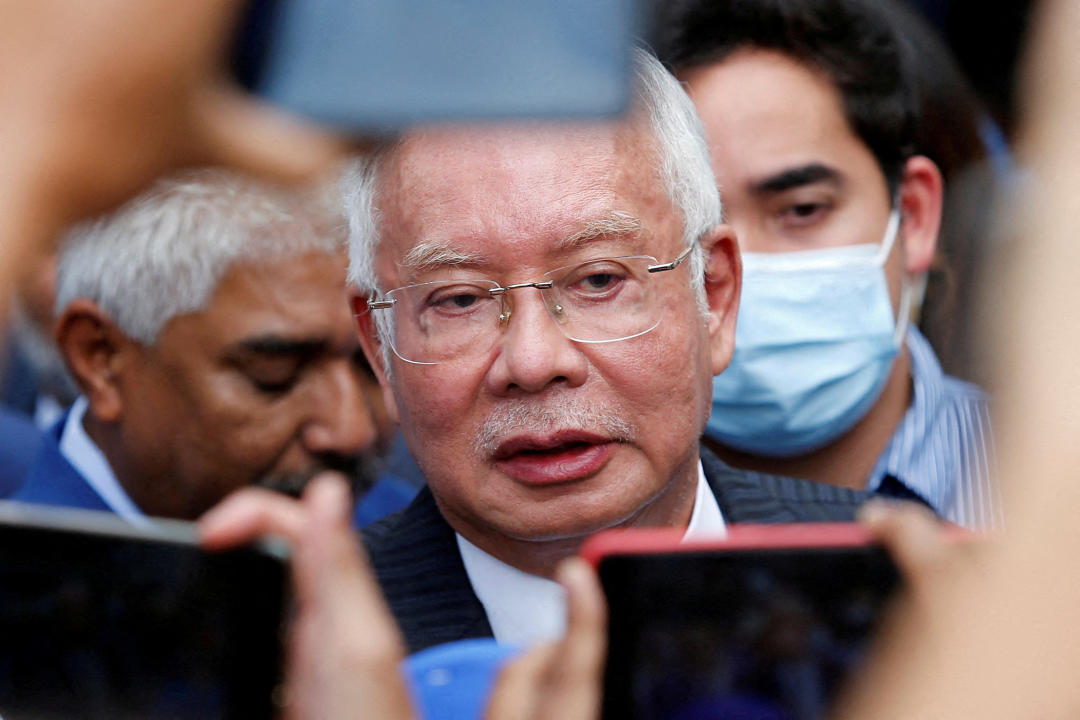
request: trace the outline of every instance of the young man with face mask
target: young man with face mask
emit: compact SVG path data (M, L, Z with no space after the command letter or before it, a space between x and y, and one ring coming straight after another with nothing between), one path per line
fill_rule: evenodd
M857 0L776 0L713 2L692 0L664 6L660 31L660 53L685 82L705 125L714 169L743 256L744 278L733 362L716 380L706 440L729 464L922 501L945 519L980 528L996 523L1000 510L991 482L992 446L985 396L978 388L944 375L929 344L909 322L913 284L934 258L943 198L942 174L930 159L915 153L916 98L899 39L874 4Z

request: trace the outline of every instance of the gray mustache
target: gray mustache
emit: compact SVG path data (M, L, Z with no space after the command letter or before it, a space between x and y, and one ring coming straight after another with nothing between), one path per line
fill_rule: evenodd
M478 457L490 457L504 441L521 431L543 434L563 430L582 430L604 436L616 441L627 442L635 438L635 429L618 408L585 406L579 401L557 400L541 403L524 401L500 406L485 420L473 442L473 450Z

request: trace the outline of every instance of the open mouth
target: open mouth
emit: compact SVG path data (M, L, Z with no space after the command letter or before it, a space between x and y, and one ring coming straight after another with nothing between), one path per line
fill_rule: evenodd
M518 451L519 454L528 455L549 455L583 449L591 446L592 444L581 441L576 441L572 442L564 443L550 447L526 448Z
M609 439L589 433L575 431L559 433L543 437L527 436L513 438L501 444L493 455L494 462L502 470L521 482L539 485L566 482L583 479L596 473L608 462L617 444Z

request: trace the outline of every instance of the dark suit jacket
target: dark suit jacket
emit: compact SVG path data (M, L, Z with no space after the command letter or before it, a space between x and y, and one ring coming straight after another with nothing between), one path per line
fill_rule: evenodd
M59 440L67 417L66 413L45 435L32 464L21 486L9 499L18 501L112 512L98 494L63 456L59 448Z
M411 652L445 642L493 635L483 607L474 593L464 567L452 528L444 521L429 490L425 487L407 508L362 531L376 573ZM738 470L727 466L706 448L700 450L706 478L715 495L726 523L840 522L853 520L855 510L868 496L863 492L790 478Z

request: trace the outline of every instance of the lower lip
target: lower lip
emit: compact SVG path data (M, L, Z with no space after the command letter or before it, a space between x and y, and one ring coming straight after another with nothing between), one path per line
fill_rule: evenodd
M616 442L575 446L558 452L530 453L520 453L496 462L496 467L522 483L530 485L548 485L569 482L584 479L600 471L614 453Z

